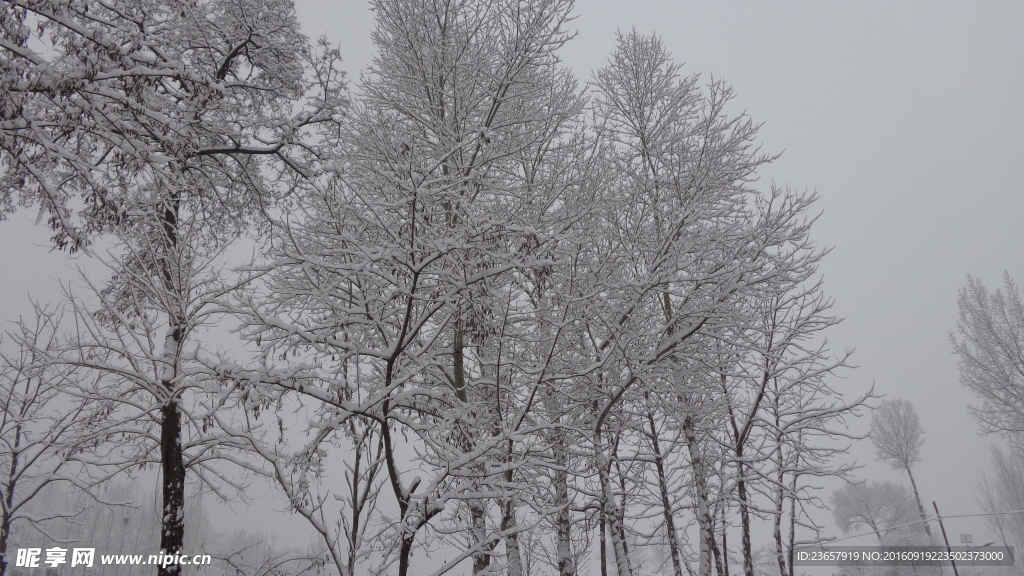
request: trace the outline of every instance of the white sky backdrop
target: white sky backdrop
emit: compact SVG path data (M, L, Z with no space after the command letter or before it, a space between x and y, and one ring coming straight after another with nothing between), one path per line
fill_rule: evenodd
M852 395L875 382L877 392L914 402L928 437L917 473L923 498L937 500L944 515L973 513L979 508L974 499L976 478L988 463L988 445L964 407L972 398L960 386L947 334L956 324L956 293L971 273L995 289L1004 270L1024 281L1024 2L710 2L671 0L577 0L577 37L562 54L583 81L608 58L617 29L659 33L686 73L698 71L729 81L736 88L736 105L764 123L760 138L766 152L785 154L762 173L765 187L769 180L819 191L822 215L814 233L818 243L835 247L822 268L837 313L847 320L831 334L835 349L855 348L854 365L845 384ZM27 310L26 293L45 301L58 295L52 279L66 275L66 256L46 249L47 231L32 224L36 213L20 213L0 225L0 320L10 320ZM365 0L296 0L306 34L326 36L340 45L352 80L370 60L372 15ZM862 442L854 454L867 465L860 477L903 479L876 462L869 442ZM975 543L984 543L982 524L950 521L947 527L955 544L960 533L975 532Z

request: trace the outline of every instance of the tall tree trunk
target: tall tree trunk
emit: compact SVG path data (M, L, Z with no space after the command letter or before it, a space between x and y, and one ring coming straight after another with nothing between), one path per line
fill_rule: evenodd
M744 576L754 576L751 539L750 530L751 532L749 505L746 481L745 482L746 467L742 460L743 454L742 447L738 445L736 450L737 464L737 492L740 511L741 529L741 543L743 558L744 572Z
M775 544L775 554L780 576L787 576L787 556L786 549L783 543L782 527L786 496L785 476L786 472L783 442L784 433L782 427L778 394L776 390L770 406L774 419L774 423L772 436L774 442L773 461L775 468L775 484L773 488L773 537ZM795 498L795 494L791 495Z
M506 576L523 576L523 569L519 543L518 532L512 532L504 537L506 552ZM501 529L504 533L516 527L515 500L512 496L504 499L502 516ZM512 471L505 472L506 482L511 483L512 479Z
M788 569L788 576L795 576L795 571L793 563L794 558L796 518L797 510L797 501L796 497L797 491L798 473L794 473L791 485L790 508L789 528L787 553ZM795 469L799 464L799 455L798 453L794 467Z
M478 498L468 500L468 505L470 517L470 545L478 549L472 553L472 574L480 574L487 570L490 564L491 556L490 551L486 545L487 532L486 523L487 517L486 502ZM461 318L456 319L453 337L453 383L457 399L469 409L468 386L465 367L464 336ZM473 439L465 432L462 440L463 448L468 454L473 448ZM460 310L457 314L462 315Z
M677 538L672 502L670 497L667 477L664 464L664 459L661 452L657 429L652 411L648 409L646 413L650 432L650 440L654 457L655 469L657 477L665 527L673 568L673 576L683 576L682 560Z
M186 473L181 442L181 420L180 411L176 399L171 399L162 407L161 436L162 490L163 499L162 520L160 547L165 554L173 554L182 552L184 540L185 490ZM181 567L176 564L158 567L158 576L176 576L181 574Z
M728 557L728 546L727 535L728 537L727 509L720 500L716 505L721 512L721 520L719 524L721 527L721 546L719 547L714 539L712 541L712 553L715 563L716 573L720 576L730 576L730 567ZM711 530L714 531L714 525Z
M920 517L922 521L924 529L928 538L930 544L937 545L930 527L930 524L927 520L927 516L921 500L914 476L913 475L909 466L905 468L905 469L910 480L914 494L919 510Z
M187 330L186 318L177 317L173 311L168 310L169 324L162 353L163 369L161 383L168 397L161 408L160 433L160 445L162 476L161 549L166 554L181 553L184 542L185 486L186 477L181 432L182 425L177 382L179 359ZM179 192L171 192L166 199L161 221L164 234L160 266L163 286L172 301L182 295L184 287L182 283L189 272L181 269L182 263L178 226L181 197ZM158 576L177 576L181 574L181 565L158 566Z
M556 517L556 553L557 567L559 576L575 576L576 568L571 546L571 526L570 505L568 483L568 471L569 461L566 443L566 434L559 430L556 435L553 447L555 465L554 478L554 486L557 510Z
M624 535L624 527L621 525L617 499L612 488L612 482L610 476L610 462L603 445L600 431L595 431L594 436L595 440L594 444L595 464L598 470L599 481L601 492L601 504L611 537L615 560L617 576L631 576L632 572Z
M412 496L419 482L407 487L403 487L389 423L385 422L381 427L382 440L388 477L394 495L398 504L401 521L401 541L398 558L398 576L408 576L415 536L419 529L430 520L431 514L426 514L421 518L411 518ZM382 413L388 414L390 410L390 401L386 399L382 407ZM388 373L392 371L389 366Z
M608 576L607 549L607 525L603 508L599 510L600 536L600 542L599 547L601 572L601 576Z
M523 576L523 565L519 542L519 535L516 514L517 497L518 492L514 492L502 498L502 516L500 530L505 534L504 538L506 555L506 576ZM503 475L506 486L512 487L515 477L515 473L512 468L512 463L514 456L514 447L513 440L508 440L506 444L506 455L505 459L507 468ZM499 375L496 368L494 379L496 383L500 382ZM496 401L500 403L500 393L496 393Z
M699 535L698 544L699 555L698 570L698 576L711 576L711 563L716 551L716 547L714 535L714 524L711 514L708 493L704 459L697 441L695 427L691 416L685 416L683 423L683 431L690 459L697 504L697 515ZM720 565L721 561L716 559L716 563Z
M13 508L15 491L20 472L18 459L22 430L22 426L20 423L15 426L14 443L10 459L10 467L7 474L6 496L3 507L0 511L0 576L4 576L7 565L8 542L12 523L11 512Z
M622 500L621 505L616 499L616 507L619 513L618 523L621 535L622 545L627 561L630 560L630 551L626 531L626 521L625 523L626 512L625 495L628 494L626 483L626 476L621 467L621 461L618 456L619 444L621 436L618 432L615 436L615 441L612 446L611 462L614 463L619 481L619 494L621 494ZM632 570L631 561L630 563L630 570Z
M782 527L784 504L784 489L781 457L778 459L779 472L776 477L776 484L773 490L774 511L773 518L773 537L776 548L776 559L780 572L780 576L785 576L787 573L786 552L783 544Z
M349 433L353 439L358 438L354 444L354 456L349 485L350 498L349 502L350 510L349 529L346 536L347 554L346 563L347 571L343 576L355 574L356 567L360 558L365 528L363 517L367 510L373 508L378 489L374 486L380 465L380 458L383 451L383 436L374 436L373 424L369 423L360 430L353 425ZM376 455L372 454L374 441L376 439ZM363 468L364 454L367 462Z

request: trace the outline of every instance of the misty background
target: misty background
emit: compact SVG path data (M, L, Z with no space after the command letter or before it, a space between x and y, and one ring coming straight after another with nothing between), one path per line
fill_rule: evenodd
M581 0L577 5L577 36L561 54L582 80L605 63L618 31L657 32L687 73L698 72L731 82L737 94L735 102L763 125L758 138L765 152L783 156L760 171L763 189L771 179L798 189L816 189L821 197L815 207L824 211L813 232L818 245L834 247L822 266L826 293L835 300L834 312L846 320L829 333L834 350L857 349L842 387L852 398L874 384L877 394L908 399L916 408L927 437L916 472L923 500L937 501L945 517L981 512L975 498L977 478L989 465L991 438L983 438L966 408L973 398L960 386L948 336L956 322L956 295L970 273L995 289L1004 271L1024 279L1024 243L1021 236L1024 193L1024 2L878 2L839 3L791 2L770 5L756 2L711 3L635 0L628 2ZM49 248L47 228L35 224L36 212L21 211L0 225L2 320L11 320L29 311L28 295L44 303L59 298L55 279L70 278L73 266L93 266L83 254L73 258ZM366 1L296 1L305 34L324 35L340 46L350 80L356 79L374 52L369 36L373 18ZM851 456L864 465L856 477L904 481L901 476L875 460L870 441L856 443ZM993 539L980 520L947 520L951 541L968 532L979 545ZM866 433L869 419L863 418L855 432ZM832 520L823 513L818 520L831 526Z

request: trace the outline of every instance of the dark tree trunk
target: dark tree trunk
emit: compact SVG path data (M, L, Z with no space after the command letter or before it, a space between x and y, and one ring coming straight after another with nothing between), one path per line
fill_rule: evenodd
M713 537L711 544L712 554L715 561L716 573L720 576L730 576L730 569L728 557L728 544L727 540L728 526L726 519L726 507L719 505L721 512L721 546L718 546Z
M161 438L162 485L163 495L161 540L160 547L165 554L173 554L182 552L184 539L185 469L181 440L181 417L177 402L172 399L162 409ZM158 576L177 576L182 573L179 565L158 566Z
M650 432L650 439L653 452L664 519L667 539L670 551L674 576L683 576L683 569L681 555L678 544L675 524L664 461L660 446L657 429L652 412L648 409L647 416Z
M606 522L603 509L599 512L600 518L600 556L601 576L608 576L607 556L606 531Z
M600 488L600 502L611 538L614 555L617 576L631 576L632 572L626 542L624 537L625 531L621 521L622 517L616 496L612 487L611 470L611 462L609 456L605 451L600 431L594 430L594 454Z
M186 476L181 434L181 414L178 403L176 378L179 358L186 332L186 321L172 314L163 350L164 374L161 382L168 396L161 409L160 444L162 474L161 549L166 554L181 553L184 541L185 484ZM179 268L179 252L178 215L181 200L179 194L173 192L165 203L162 221L165 236L161 263L164 288L172 295L180 294L182 278L186 273ZM177 576L181 574L181 568L178 564L158 567L158 576Z
M7 565L6 557L7 551L7 542L10 532L11 523L7 513L3 511L2 519L0 519L0 576L4 576Z
M751 532L749 505L746 481L745 480L745 467L742 461L743 452L741 446L737 446L736 454L737 458L737 472L738 476L737 487L741 524L741 542L743 558L744 572L744 576L754 576L751 539L750 530Z
M794 568L793 561L794 559L796 518L797 510L796 502L797 486L799 475L794 473L791 488L790 513L787 554L788 576L794 576ZM796 462L799 463L799 456Z
M927 516L924 509L914 477L909 466L908 465L905 469L910 480L919 511L923 526L930 544L936 545L936 542L930 527L930 524L927 520Z
M0 559L0 576L4 576L7 565L7 558L8 542L12 522L10 512L13 507L15 490L17 486L17 479L19 475L19 466L18 453L20 446L22 427L20 423L15 427L14 444L10 460L10 467L7 478L5 505L0 513Z
M409 537L403 537L399 557L399 571L398 576L408 576L409 565L411 557L414 536L410 535Z

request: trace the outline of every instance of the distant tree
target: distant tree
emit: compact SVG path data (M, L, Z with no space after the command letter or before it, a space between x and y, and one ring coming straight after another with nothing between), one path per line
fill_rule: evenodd
M914 503L905 487L889 481L855 484L849 484L835 491L831 498L833 515L838 525L845 535L862 526L866 527L874 533L880 544L892 544L891 536L904 525L914 521ZM911 533L914 529L907 529L903 533Z
M905 399L884 400L881 405L873 414L871 426L871 436L878 458L896 470L900 470L906 473L910 481L921 519L924 523L924 528L930 541L933 537L912 470L913 466L921 460L920 449L924 442L924 433L913 405Z
M1002 514L1007 511L1024 510L1024 455L1015 450L1008 452L993 446L990 471L982 477L978 484L978 500L984 510L994 515L986 517L986 522L993 531L998 534L1004 545L1017 546L1024 546L1024 513Z
M907 470L920 461L920 449L924 442L924 433L912 404L904 399L885 400L874 414L872 419L871 436L878 458L896 469Z
M291 550L281 550L259 533L240 529L235 531L221 547L227 550L222 560L227 565L222 576L301 576L305 574L323 574L324 551L315 547L311 547L305 551Z
M956 331L950 337L958 362L961 384L970 390L980 401L980 405L970 408L985 432L999 434L1018 444L1024 431L1024 306L1020 290L1010 275L1004 274L1003 289L991 292L978 280L969 276L967 286L959 292L957 301L959 314Z
M894 482L884 481L848 485L834 492L831 499L833 515L840 528L846 533L868 529L875 533L879 545L897 547L928 545L931 539L923 529L923 523L915 519L914 501L906 487ZM855 565L846 567L839 573L850 576L895 576L899 574L913 574L919 576L940 576L946 573L941 566L910 566L894 570L892 567Z

